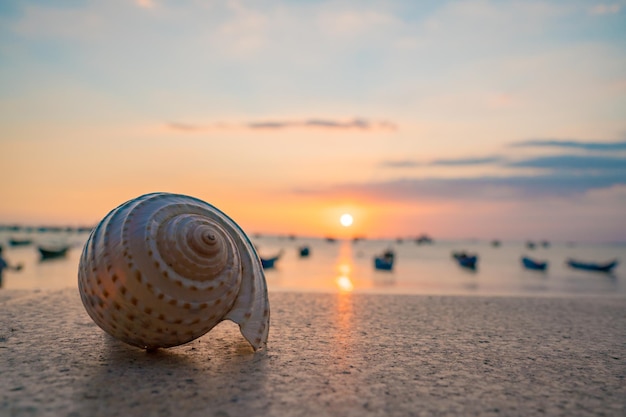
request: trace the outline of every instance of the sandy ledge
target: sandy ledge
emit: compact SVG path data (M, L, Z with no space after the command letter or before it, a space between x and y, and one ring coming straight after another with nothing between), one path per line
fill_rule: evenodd
M271 292L272 324L267 350L254 354L232 323L222 323L202 338L181 347L149 353L112 340L92 322L84 310L75 289L56 291L0 291L0 416L103 416L126 415L157 416L416 416L444 415L517 416L544 415L591 416L626 416L626 299L605 297L544 298L303 294Z

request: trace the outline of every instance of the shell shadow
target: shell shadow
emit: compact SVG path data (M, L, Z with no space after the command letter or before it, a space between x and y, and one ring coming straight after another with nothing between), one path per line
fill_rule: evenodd
M138 413L144 415L189 415L208 411L208 416L220 410L237 411L232 408L242 407L247 398L266 398L267 350L255 352L241 336L235 324L228 322L225 326L221 324L201 338L179 347L147 351L129 346L107 335L96 364L89 369L84 382L76 394L76 402L79 406L80 415L129 415Z

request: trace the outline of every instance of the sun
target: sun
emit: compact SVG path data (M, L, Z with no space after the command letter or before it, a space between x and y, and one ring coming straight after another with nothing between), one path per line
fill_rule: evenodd
M351 214L345 213L340 218L340 222L342 226L347 227L351 226L353 223L353 218Z

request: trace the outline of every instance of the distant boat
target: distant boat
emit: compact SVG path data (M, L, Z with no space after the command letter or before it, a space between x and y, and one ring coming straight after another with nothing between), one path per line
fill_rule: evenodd
M525 256L521 258L523 266L527 269L536 270L546 270L548 265L547 261L537 261Z
M307 246L303 246L299 248L299 253L300 257L308 257L310 254L310 248Z
M274 268L276 263L280 258L282 254L282 249L276 256L269 258L260 257L261 259L263 269L272 269Z
M422 235L415 239L415 241L418 245L425 244L431 244L433 243L433 239L429 236L425 234Z
M474 256L469 256L462 258L457 259L458 262L460 266L471 269L475 269L476 268L476 264L478 259L476 255L472 255Z
M336 242L336 238L329 236L324 239L329 243L334 243Z
M491 243L492 246L495 247L499 247L501 244L502 243L498 240L493 240Z
M603 264L583 262L571 259L566 260L566 264L573 268L578 269L591 271L604 272L609 272L619 264L617 259Z
M374 266L376 270L382 270L389 271L393 269L393 261L388 260L382 257L376 256L374 259Z
M374 266L376 270L380 270L389 271L393 269L393 266L395 257L395 253L391 250L386 250L382 255L374 256Z
M13 247L20 246L24 246L29 245L32 243L32 239L24 238L23 239L17 238L10 238L9 241L9 245Z
M475 269L478 259L478 255L470 255L465 252L453 252L452 256L458 263L462 267L470 269Z
M275 265L276 261L280 258L277 256L276 257L270 258L261 258L262 265L263 269L271 269L275 267Z
M526 242L526 248L533 250L531 249L535 249L536 245L534 242L530 241Z
M53 248L49 248L38 246L39 251L41 256L41 260L44 260L64 257L66 256L70 246L57 247Z

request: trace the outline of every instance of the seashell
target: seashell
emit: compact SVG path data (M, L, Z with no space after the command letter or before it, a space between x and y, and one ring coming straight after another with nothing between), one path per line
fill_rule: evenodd
M83 249L78 269L78 283L81 299L89 315L104 331L128 344L148 349L181 345L204 335L220 322L227 319L239 324L241 333L256 351L267 343L270 312L265 278L259 257L248 237L238 225L225 214L210 204L189 196L165 193L153 193L144 195L124 203L110 212L92 231Z

